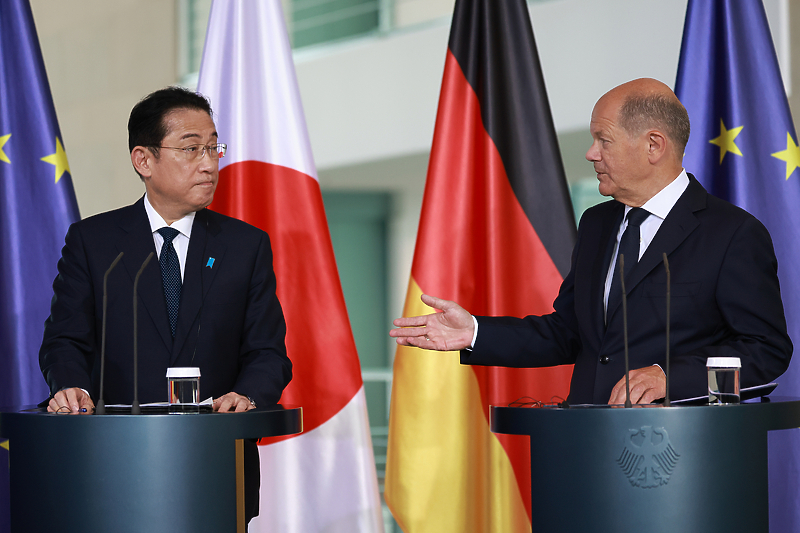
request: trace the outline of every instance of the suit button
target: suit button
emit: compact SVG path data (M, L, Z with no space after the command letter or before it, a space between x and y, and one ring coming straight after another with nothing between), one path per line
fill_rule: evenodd
M609 357L606 355L602 355L600 358L600 363L606 365L604 364L608 364L609 360Z

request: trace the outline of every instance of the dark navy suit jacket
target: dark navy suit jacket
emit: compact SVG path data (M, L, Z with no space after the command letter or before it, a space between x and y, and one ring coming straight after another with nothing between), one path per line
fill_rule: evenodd
M265 232L235 219L204 209L196 213L186 260L176 335L171 335L159 263L155 254L141 275L138 288L138 344L139 402L167 402L166 368L174 366L198 366L201 372L200 393L203 398L220 396L232 391L253 399L259 407L277 403L292 374L285 346L285 322L277 296L269 237ZM40 365L52 395L66 387L79 387L87 390L97 403L99 384L103 282L104 273L120 251L125 254L108 279L107 331L104 394L106 404L133 403L133 285L136 274L149 252L156 252L143 198L131 206L93 216L70 226L54 283L54 294L40 352ZM248 467L250 482L258 473L257 454Z
M670 395L672 399L707 395L706 359L713 356L741 357L741 387L768 383L787 370L793 347L787 333L777 274L777 264L770 236L764 226L748 212L710 195L690 174L690 184L662 224L642 258L626 280L627 293L630 369L635 369L655 364L665 365L666 329L666 274L661 253L668 255L671 277ZM624 377L623 315L621 302L608 310L607 326L603 315L603 292L617 233L625 205L611 200L587 210L581 219L570 271L560 289L552 315L521 317L477 317L479 328L473 351L462 351L461 363L513 367L535 367L575 364L568 398L569 404L608 403L613 386Z

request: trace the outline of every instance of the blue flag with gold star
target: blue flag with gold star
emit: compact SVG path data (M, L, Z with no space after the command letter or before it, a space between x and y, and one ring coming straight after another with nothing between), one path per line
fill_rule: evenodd
M38 365L38 352L42 339L44 321L48 317L53 281L57 273L56 266L69 224L77 220L79 215L67 158L57 120L31 10L28 0L1 0L0 5L0 406L36 404L47 398L49 392ZM0 531L8 531L8 450L14 446L0 437Z
M686 17L675 92L687 109L691 123L691 136L685 151L684 167L694 174L710 193L740 206L758 218L770 231L777 256L781 289L789 332L796 349L800 344L800 190L800 150L762 0L689 0ZM770 434L770 531L800 531L800 484L797 475L800 470L800 428ZM800 357L794 357L787 372L778 379L777 395L800 397Z

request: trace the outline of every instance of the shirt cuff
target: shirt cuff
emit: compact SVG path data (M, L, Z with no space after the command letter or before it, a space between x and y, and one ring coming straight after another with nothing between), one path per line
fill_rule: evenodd
M471 351L474 347L476 341L478 330L478 324L477 320L474 315L472 318L474 326L474 331L471 344L470 345L467 349Z

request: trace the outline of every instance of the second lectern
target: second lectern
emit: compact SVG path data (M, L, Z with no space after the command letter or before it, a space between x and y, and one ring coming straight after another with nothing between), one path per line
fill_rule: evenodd
M84 532L224 532L237 530L236 483L236 440L292 434L302 432L301 408L284 409L279 406L273 409L258 409L244 413L113 415L86 415L50 414L37 410L3 409L0 413L0 436L9 439L12 531L29 532L77 531Z

